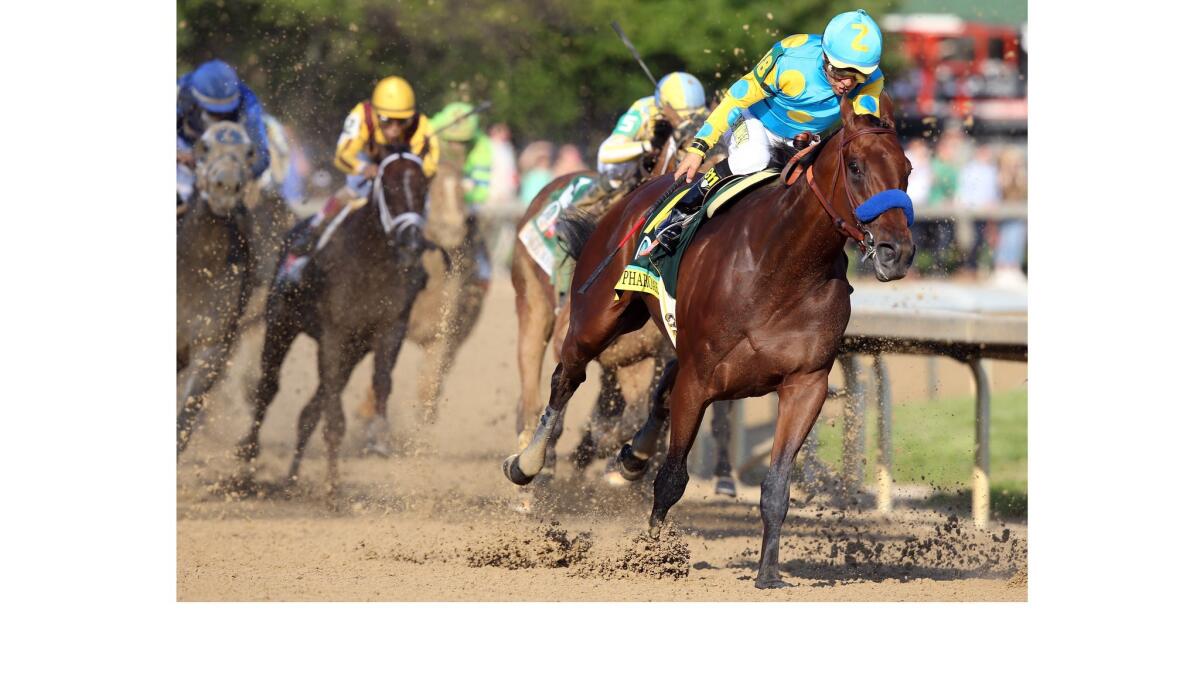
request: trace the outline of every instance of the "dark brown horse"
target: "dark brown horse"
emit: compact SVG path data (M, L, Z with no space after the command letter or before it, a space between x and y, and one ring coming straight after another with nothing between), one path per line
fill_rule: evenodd
M374 353L373 385L377 418L384 418L392 384L392 371L404 339L412 305L427 277L420 262L425 244L422 232L427 182L419 158L409 153L394 153L383 159L367 205L349 214L330 236L330 225L299 285L290 287L279 281L271 287L267 305L267 328L261 362L262 376L256 389L252 422L247 436L240 442L238 454L248 462L259 454L258 434L267 408L279 389L279 370L293 341L302 331L318 341L319 388L300 414L297 443L289 472L289 481L297 479L304 448L322 416L328 461L327 488L331 495L337 487L337 453L346 427L340 395L354 367L369 351ZM386 425L373 431L386 432Z
M769 472L763 483L760 505L764 530L756 587L785 587L779 573L779 537L788 508L792 465L826 398L828 377L851 313L845 246L848 235L872 258L876 277L883 281L904 277L914 250L905 213L894 207L863 224L854 213L858 205L884 191L906 188L910 166L894 133L890 102L883 97L881 118L855 114L848 98L842 102L842 126L817 153L809 183L773 184L755 191L701 227L683 258L677 289L677 361L664 376L652 415L660 426L666 417L664 402L669 401L670 436L668 452L655 480L650 533L656 537L671 506L680 499L689 480L685 462L704 412L713 401L779 393L779 412ZM504 473L513 483L527 483L542 467L548 439L561 421L566 404L585 377L585 366L621 334L639 329L651 316L662 329L660 309L647 293L611 290L634 253L637 241L620 242L673 182L666 178L646 184L606 212L581 254L572 289L571 322L551 384L550 401L528 448L504 461ZM623 452L622 470L634 476L646 469L646 459ZM581 292L582 282L616 249L617 254L591 289Z

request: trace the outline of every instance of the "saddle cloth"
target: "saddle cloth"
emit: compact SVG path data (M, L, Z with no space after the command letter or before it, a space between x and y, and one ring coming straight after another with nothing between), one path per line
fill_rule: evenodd
M626 267L614 288L617 291L634 291L648 293L655 296L659 303L663 321L672 344L676 345L677 333L675 310L675 296L682 257L704 219L713 217L719 210L731 206L739 198L779 177L780 169L769 169L747 175L729 177L708 192L699 212L683 228L674 248L669 252L657 243L653 238L662 222L687 191L687 186L671 194L651 209L634 262ZM614 298L620 298L619 292Z
M518 238L526 247L533 259L546 274L553 277L555 272L555 265L561 262L564 254L556 239L555 227L560 214L581 199L591 191L596 179L586 176L580 176L552 195L542 211L529 220L519 231Z

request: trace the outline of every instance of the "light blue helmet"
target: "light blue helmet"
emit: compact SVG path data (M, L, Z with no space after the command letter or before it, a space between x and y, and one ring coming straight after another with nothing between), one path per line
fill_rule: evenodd
M822 44L825 54L831 65L837 68L850 68L869 74L875 71L881 58L882 48L882 34L876 22L862 9L841 13L830 21L823 35Z
M704 107L706 103L706 98L704 88L697 78L687 72L672 72L663 77L658 81L655 94L655 102L661 109L666 103L678 112L690 111Z
M215 113L228 113L234 111L240 103L240 82L234 69L223 61L213 60L200 65L191 76L191 92L203 109Z

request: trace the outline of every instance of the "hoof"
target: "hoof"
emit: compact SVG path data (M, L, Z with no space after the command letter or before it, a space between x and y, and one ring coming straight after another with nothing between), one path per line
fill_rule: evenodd
M627 487L629 483L619 472L615 467L611 472L606 472L603 477L605 483L614 487Z
M249 461L258 457L260 448L257 441L245 439L238 445L236 452L237 457L245 461Z
M502 463L502 470L506 478L513 483L519 486L523 486L527 485L532 481L534 476L525 475L520 469L518 465L518 459L520 454L513 454Z
M622 448L619 456L616 462L618 470L624 479L631 481L638 481L644 476L647 470L649 461L637 457L629 444L625 444Z
M392 455L392 451L388 442L381 439L372 439L367 442L363 449L365 455L374 455L384 457L388 457Z
M652 539L657 540L660 534L662 526L662 522L651 522L648 531L648 536Z
M727 476L718 477L714 490L716 494L731 497L736 497L736 484L732 477Z
M783 581L779 576L773 576L775 577L761 578L757 579L754 586L759 589L778 589L792 587L795 585Z

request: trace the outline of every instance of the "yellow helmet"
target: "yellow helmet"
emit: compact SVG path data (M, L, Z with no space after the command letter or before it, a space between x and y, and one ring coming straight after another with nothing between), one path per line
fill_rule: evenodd
M405 119L411 117L415 112L415 96L412 88L406 80L397 76L389 76L378 82L372 94L371 103L375 111L380 115L388 118Z

